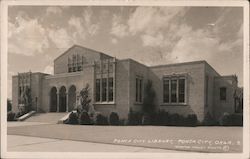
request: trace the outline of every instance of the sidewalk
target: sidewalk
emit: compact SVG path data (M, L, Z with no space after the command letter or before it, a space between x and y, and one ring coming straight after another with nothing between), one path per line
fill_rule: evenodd
M19 135L8 135L7 138L8 141L7 150L13 152L45 152L155 152L168 153L172 153L176 152L180 153L182 151L176 151L160 149L146 148L142 147L128 146L118 145L106 144L96 143L86 142L80 141L82 142L68 140L52 139L36 137L23 136Z

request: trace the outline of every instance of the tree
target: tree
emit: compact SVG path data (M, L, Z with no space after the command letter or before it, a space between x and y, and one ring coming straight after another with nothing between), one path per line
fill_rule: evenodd
M80 112L84 111L88 112L89 111L91 99L89 97L89 84L86 84L86 87L81 90L80 93L79 104L80 104L78 107L78 111ZM80 106L80 109L79 107Z
M150 80L149 79L145 87L144 92L143 105L143 109L144 113L148 114L152 114L156 110L154 102L155 100L155 92L153 88L152 81Z

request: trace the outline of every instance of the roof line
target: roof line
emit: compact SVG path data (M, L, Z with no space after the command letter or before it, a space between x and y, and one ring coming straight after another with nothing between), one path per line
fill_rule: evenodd
M55 61L60 58L60 57L64 55L72 49L72 48L77 47L78 47L89 50L89 51L93 51L97 53L112 57L113 56L111 56L99 51L85 47L80 45L75 44L73 45L65 51L63 52L65 53L63 53L53 60Z
M185 62L177 63L165 64L161 65L149 66L151 68L163 67L168 66L183 65L191 64L202 63L208 63L204 60L198 60L200 61L195 61Z

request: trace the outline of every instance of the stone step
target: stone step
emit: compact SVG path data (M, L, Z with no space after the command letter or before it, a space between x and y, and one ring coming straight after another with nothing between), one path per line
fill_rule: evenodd
M23 121L29 118L36 113L35 111L31 111L27 113L16 119L19 121Z
M31 122L36 122L51 123L56 123L63 117L69 113L67 112L60 113L62 112L58 113L37 113L35 114L31 117L24 121Z

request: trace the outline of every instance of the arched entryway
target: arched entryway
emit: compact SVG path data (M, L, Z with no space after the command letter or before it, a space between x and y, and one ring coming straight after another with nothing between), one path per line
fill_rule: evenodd
M72 111L74 109L76 102L76 87L73 85L69 88L68 93L68 111Z
M57 91L56 87L52 87L50 93L50 112L57 112Z
M63 85L60 89L59 94L59 112L66 112L66 106L67 108L66 103L66 99L67 101L66 96L66 89Z

